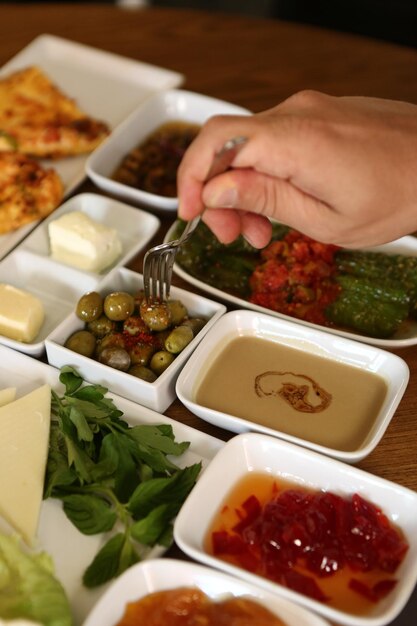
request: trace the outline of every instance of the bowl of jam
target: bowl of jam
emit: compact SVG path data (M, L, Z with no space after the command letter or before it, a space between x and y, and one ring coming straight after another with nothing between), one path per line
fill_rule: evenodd
M410 490L318 453L264 434L248 433L238 435L231 439L215 457L186 501L175 522L174 535L177 545L192 558L261 587L271 593L286 598L320 614L329 621L350 626L382 626L391 622L403 608L411 595L417 580L417 494Z

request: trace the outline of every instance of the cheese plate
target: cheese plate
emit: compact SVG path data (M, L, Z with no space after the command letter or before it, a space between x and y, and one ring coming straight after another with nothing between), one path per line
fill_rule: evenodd
M150 95L158 91L178 87L184 80L184 76L176 72L124 57L49 34L41 34L0 68L0 78L31 65L37 65L69 96L75 99L78 105L88 114L107 123L112 131ZM87 154L53 161L43 160L43 164L56 170L62 179L67 197L85 178L85 166ZM11 233L0 235L0 259L13 249L38 223L33 222Z
M85 569L105 540L105 535L82 535L71 523L63 512L60 502L54 499L47 499L42 503L38 532L38 548L45 551L51 555L54 563L56 576L61 581L68 596L73 611L74 625L81 624L96 602L107 589L110 582L91 591L83 586L81 577ZM190 441L190 448L175 462L182 467L201 461L204 469L221 448L224 442L159 414L151 410L109 393L115 404L124 414L123 418L131 425L142 424L171 424L177 441ZM16 398L20 397L47 383L60 394L63 388L59 380L59 370L23 354L0 345L0 388L16 387ZM146 559L161 556L164 551L163 547L155 547L142 557ZM3 523L2 530L6 528Z

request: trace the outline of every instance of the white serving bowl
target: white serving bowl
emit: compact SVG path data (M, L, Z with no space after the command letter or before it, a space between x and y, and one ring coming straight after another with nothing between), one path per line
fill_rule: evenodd
M168 121L182 121L201 125L211 117L217 114L244 115L251 114L248 110L230 103L200 94L182 90L167 90L151 96L142 104L121 124L113 131L111 135L87 160L86 169L88 175L98 187L111 194L146 207L164 211L175 211L178 206L178 199L154 194L124 184L111 179L113 173L123 159L131 150L139 145L157 128Z
M375 448L386 430L405 391L409 378L408 365L399 357L376 347L364 344L276 317L245 310L237 310L226 314L207 334L179 376L176 388L178 397L188 409L206 421L233 432L257 431L305 446L343 461L352 463L361 460ZM257 423L238 414L231 414L197 403L196 392L215 358L228 343L239 337L253 337L265 339L300 351L300 371L306 373L303 369L303 354L313 354L336 363L354 367L381 376L386 384L387 392L378 412L369 422L366 436L358 447L351 449L314 442L299 435L290 434L290 426L288 432ZM335 412L338 404L349 403L355 391L346 383L333 399L335 403L330 409ZM247 368L240 374L239 384L253 387L253 372ZM323 432L320 420L321 413L316 413L308 419L315 419L318 433ZM274 402L278 413L283 401L276 396L267 402ZM304 419L305 413L301 414L294 410L294 418ZM213 388L213 398L220 398L219 391ZM314 372L309 375L314 377Z
M155 559L151 561L140 563L132 567L117 579L88 615L82 626L114 626L122 617L127 603L136 601L151 593L182 587L197 587L214 601L220 601L226 597L245 597L264 606L275 615L283 620L287 626L329 626L321 617L307 611L303 608L276 596L252 584L197 564L171 559Z
M206 325L176 358L170 366L152 384L72 351L63 345L70 335L84 326L73 310L66 318L48 337L45 344L48 361L51 365L59 368L65 365L71 365L75 367L84 379L91 383L101 384L109 389L114 393L162 413L168 407L175 398L175 383L180 371L191 354L203 337L226 310L226 306L172 286L171 293L171 298L180 300L186 307L190 315L196 317L202 316L208 318ZM111 271L97 286L96 291L104 295L114 291L126 291L133 294L143 289L143 276L122 266Z
M74 196L65 202L46 219L42 221L36 229L23 241L19 247L51 260L53 271L58 272L62 271L60 265L66 265L50 257L49 229L49 224L65 214L75 211L82 212L93 220L117 231L122 247L122 251L120 255L111 266L104 268L100 273L90 272L100 279L112 269L121 265L125 265L143 249L156 233L160 225L160 220L155 216L149 213L107 197L92 193L83 193ZM75 268L84 274L89 272Z
M234 575L279 596L298 603L332 621L349 626L383 626L389 623L399 614L411 595L417 580L417 496L415 492L310 450L259 433L245 433L232 438L215 457L194 488L181 509L174 526L174 538L179 547L191 557L196 560ZM215 514L225 505L228 495L235 485L250 472L262 473L314 490L330 491L345 497L356 493L380 507L391 522L402 529L409 544L409 548L403 561L395 573L397 584L385 598L373 606L367 615L359 615L339 610L210 555L205 549L205 539Z

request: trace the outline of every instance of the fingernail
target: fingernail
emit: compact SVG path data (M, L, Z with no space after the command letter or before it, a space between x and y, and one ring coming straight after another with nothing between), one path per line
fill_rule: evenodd
M206 205L210 207L217 207L232 208L237 205L238 196L237 191L235 187L228 187L230 188L222 189L219 193L215 193L208 196L205 200Z

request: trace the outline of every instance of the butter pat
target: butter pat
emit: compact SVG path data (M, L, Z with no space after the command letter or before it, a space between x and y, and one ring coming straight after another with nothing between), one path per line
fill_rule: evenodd
M43 492L44 479L48 453L50 424L51 387L46 384L30 393L0 408L0 514L22 537L28 545L32 545L36 535Z
M9 338L26 343L32 342L38 334L44 319L44 308L42 302L35 296L24 290L20 289L8 284L3 284L0 284L0 333Z
M72 266L91 272L99 272L109 266L121 255L122 247L117 231L97 222L81 211L75 211L64 214L59 218L50 222L48 227L49 233L51 253L52 258Z

